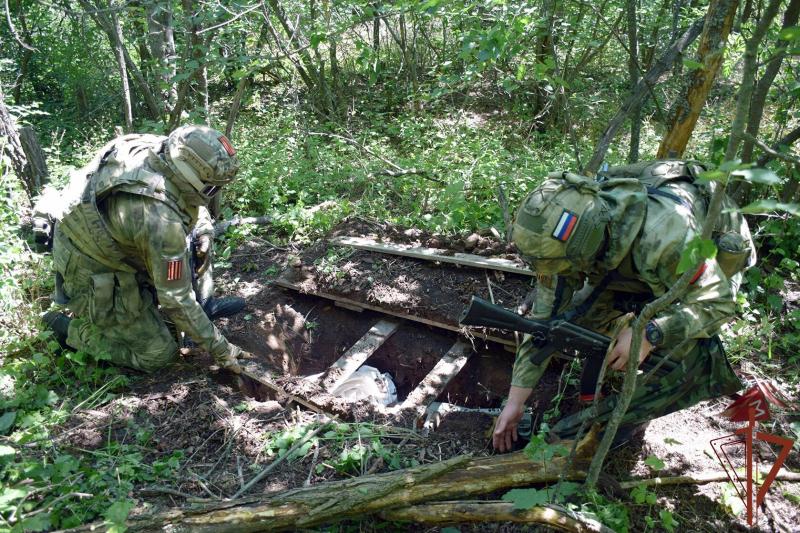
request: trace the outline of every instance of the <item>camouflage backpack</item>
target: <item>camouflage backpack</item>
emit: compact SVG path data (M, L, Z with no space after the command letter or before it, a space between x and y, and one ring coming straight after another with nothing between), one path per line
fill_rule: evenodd
M648 161L627 165L612 167L598 173L597 181L603 182L618 179L636 178L645 186L648 196L666 198L693 211L695 206L687 204L685 199L673 191L671 186L680 182L692 185L700 193L696 196L705 203L701 211L705 213L709 200L718 186L716 182L698 182L699 175L707 169L698 162L675 160L661 160L659 161ZM755 247L747 224L742 215L736 211L736 203L726 195L723 200L723 210L716 223L712 237L717 246L717 261L725 274L729 277L750 267L756 262Z

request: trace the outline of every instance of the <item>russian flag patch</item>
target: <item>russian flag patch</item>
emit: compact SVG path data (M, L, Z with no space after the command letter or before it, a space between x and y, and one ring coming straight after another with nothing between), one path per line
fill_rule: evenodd
M578 221L578 216L571 212L564 209L558 222L552 234L554 238L562 242L566 242L571 235Z

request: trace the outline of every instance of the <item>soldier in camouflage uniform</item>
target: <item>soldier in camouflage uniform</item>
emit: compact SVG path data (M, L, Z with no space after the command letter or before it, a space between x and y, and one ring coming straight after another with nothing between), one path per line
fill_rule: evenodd
M563 318L608 335L623 315L664 294L680 276L676 271L682 253L694 236L701 232L709 197L715 184L701 186L694 183L700 167L681 161L658 161L612 168L596 180L568 173L554 173L522 202L513 226L513 242L538 274L531 317L539 319ZM666 375L639 382L621 427L628 430L651 419L694 405L701 400L737 392L742 384L729 366L717 334L721 325L732 317L743 270L755 262L754 248L746 222L739 214L724 213L714 229L719 251L716 259L706 260L694 274L686 294L652 319L646 326L639 359L643 361L654 349L673 354L669 358L680 364ZM537 348L529 335L521 343L514 366L509 397L494 429L493 446L502 452L511 449L526 402L549 363L549 358L537 365L530 360ZM625 326L617 334L605 362L613 370L624 370L629 356L632 328ZM560 438L573 437L590 412L586 409L558 421L551 431ZM596 422L607 422L617 402L616 394L598 400ZM726 207L734 205L726 198Z
M126 135L111 142L102 149L91 163L71 176L56 213L51 213L55 221L53 252L58 296L72 312L75 318L51 311L43 319L67 345L121 365L151 373L175 360L179 349L175 332L184 332L192 341L212 354L219 365L237 372L241 370L236 361L244 352L228 341L210 320L239 311L245 303L239 298L212 299L211 256L214 229L206 206L216 193L234 178L239 166L234 148L223 134L203 126L183 126L167 137L151 135ZM194 236L199 260L197 294L193 286L189 251L190 235ZM175 327L168 328L164 315Z

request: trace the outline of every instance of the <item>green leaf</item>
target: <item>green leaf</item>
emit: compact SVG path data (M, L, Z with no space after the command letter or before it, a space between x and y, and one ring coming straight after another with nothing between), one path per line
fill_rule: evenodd
M674 531L676 526L680 524L674 518L673 514L669 511L665 509L659 510L659 515L661 522L665 529L671 533Z
M773 199L762 199L764 200L759 200L739 209L739 212L747 214L765 214L774 211L780 211L788 213L794 216L800 216L800 204L792 203L783 203Z
M50 529L52 525L51 523L50 514L46 513L35 515L29 518L25 518L20 525L23 531L28 532L35 532L46 531Z
M0 434L5 434L13 425L16 418L16 411L11 411L3 414L0 418Z
M720 181L727 177L727 173L717 169L709 170L699 173L696 180L703 183L715 181Z
M694 70L703 68L704 65L701 63L687 58L683 58L682 62L684 66L685 67L690 70Z
M682 445L682 442L679 441L670 437L666 437L665 439L664 437L664 443L670 445Z
M29 491L25 489L9 488L0 489L0 512L12 509L16 501L26 496Z
M781 30L778 35L779 40L789 41L796 40L800 39L800 26L792 26Z
M665 467L665 463L656 456L652 455L647 457L644 461L644 463L654 470L659 471Z
M753 168L749 169L744 169L733 171L732 175L740 177L746 181L754 183L758 183L770 185L775 185L780 184L781 180L772 170L760 168Z
M636 504L640 505L644 503L646 499L648 490L642 485L636 485L631 491L631 497Z
M0 464L12 460L15 456L17 451L13 447L5 445L0 445Z
M717 250L716 243L712 240L699 240L699 253L701 258L706 259L712 259L716 256Z
M577 493L581 489L582 485L578 483L564 481L559 485L558 491L555 495L555 500L560 502L569 497Z
M125 522L131 510L134 506L134 502L127 500L119 500L112 504L103 514L105 519L113 525L117 527L116 531L121 533L125 531Z
M682 274L702 261L706 259L715 258L717 250L716 245L712 240L702 240L698 234L689 242L688 246L684 249L676 271L678 274Z
M545 490L532 489L513 489L503 495L501 499L505 501L511 501L514 505L514 509L529 509L537 505L548 503L548 496Z
M719 170L725 172L732 172L736 170L745 169L749 168L753 165L750 163L742 163L740 159L731 160L725 161L719 166Z

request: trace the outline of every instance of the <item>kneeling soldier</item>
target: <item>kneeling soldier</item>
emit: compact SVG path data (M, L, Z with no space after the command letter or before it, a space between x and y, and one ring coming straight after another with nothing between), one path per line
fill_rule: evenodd
M55 312L45 313L44 320L61 343L130 368L152 372L172 362L178 354L177 332L184 332L191 340L210 353L219 365L239 373L237 358L243 350L228 341L210 320L238 312L245 304L241 298L214 299L210 265L214 230L207 206L223 185L233 180L239 165L234 149L224 134L203 126L183 126L168 136L126 135L107 144L88 165L72 175L53 215L55 226L52 239L56 282L56 298L73 312L74 318ZM190 235L194 237L199 261L197 291L193 288L192 258L189 253ZM175 327L170 331L162 312Z
M613 370L625 369L633 336L630 326L614 327L628 311L640 311L645 304L664 294L680 276L676 271L683 251L701 230L713 185L700 185L695 178L701 167L681 161L658 161L612 168L595 180L565 172L553 173L521 203L513 228L513 242L538 275L531 317L539 319L563 318L605 334L618 330L606 363ZM642 382L641 377L620 431L620 437L645 422L714 397L736 392L742 385L728 363L717 334L721 325L734 315L736 295L744 269L755 262L754 248L746 221L735 212L724 212L715 227L718 257L706 260L694 274L686 294L650 320L643 334L639 359L642 363L654 349L672 353L670 359L678 365L667 374ZM517 353L508 401L497 421L492 444L500 451L511 449L526 401L548 365L549 357L538 363L532 338L527 335ZM573 437L590 413L586 409L558 421L551 430L561 438ZM616 394L598 400L596 421L606 423L617 402ZM725 207L734 207L726 196Z

